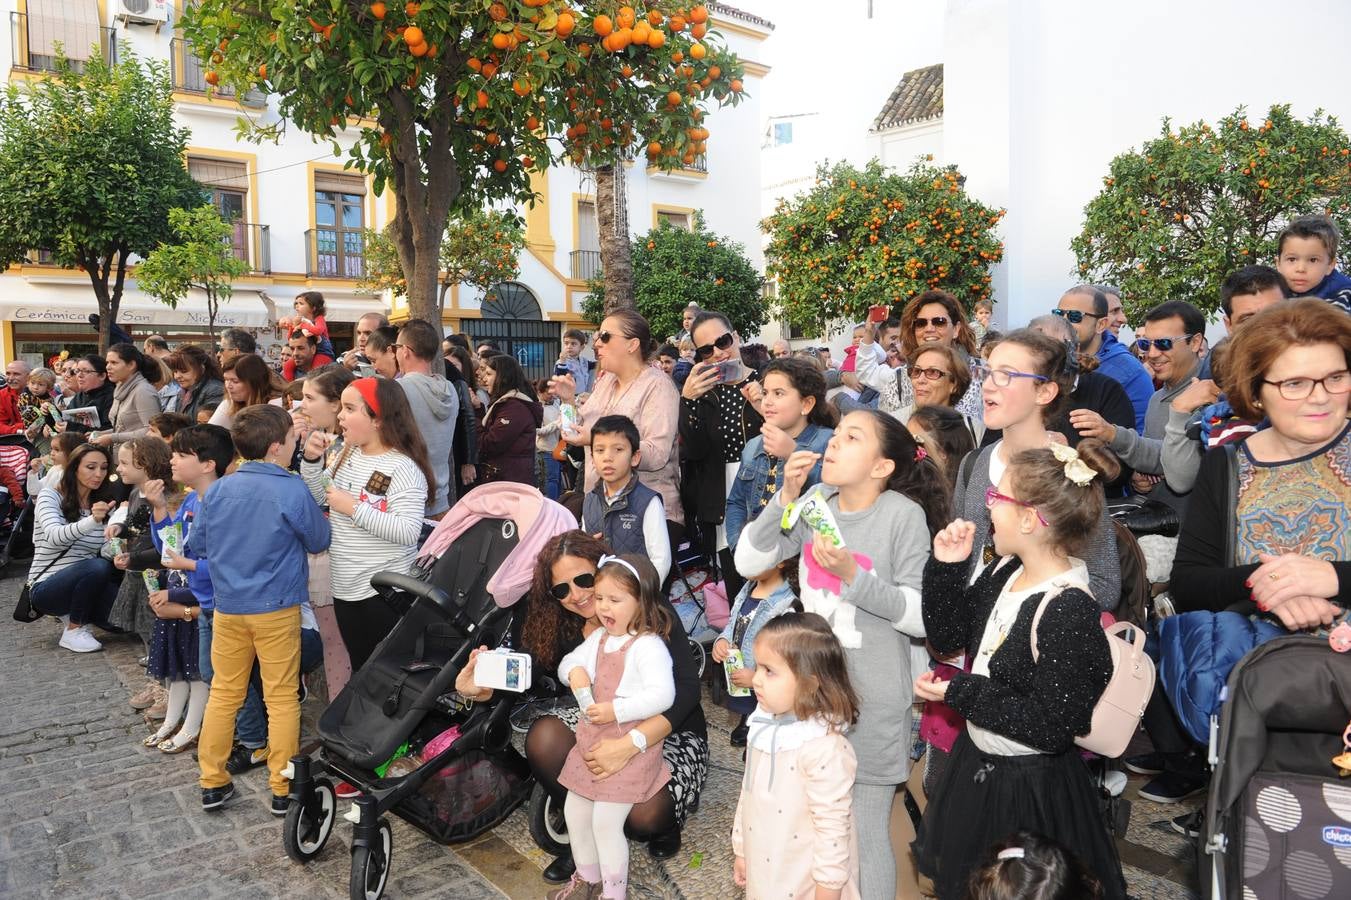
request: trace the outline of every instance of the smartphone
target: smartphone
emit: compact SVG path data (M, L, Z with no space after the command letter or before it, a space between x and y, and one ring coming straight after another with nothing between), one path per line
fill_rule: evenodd
M475 686L517 692L524 692L532 686L531 655L524 653L501 650L479 653L476 662L474 672Z
M716 378L716 384L734 383L740 373L741 365L735 360L725 360L715 364L717 373Z
M869 307L867 320L872 323L881 323L887 318L888 308L884 305L875 305Z
M560 361L555 364L553 371L554 376L557 377L565 376L571 373L566 364Z

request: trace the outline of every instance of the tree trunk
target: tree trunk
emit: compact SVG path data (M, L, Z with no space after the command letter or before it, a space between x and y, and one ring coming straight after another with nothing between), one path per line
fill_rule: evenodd
M89 256L85 258L81 265L89 277L99 310L98 343L98 353L104 355L111 344L112 327L119 310L125 275L125 259L119 264L118 277L115 291L110 291L109 282L113 254L109 253L101 258Z
M217 316L219 300L213 289L204 287L207 300L208 324L208 330L209 340L213 348L216 346L215 336L215 321Z
M604 307L606 315L618 309L634 307L633 275L630 238L627 232L627 195L621 180L616 179L613 166L604 166L595 169L596 189L596 205L605 302Z

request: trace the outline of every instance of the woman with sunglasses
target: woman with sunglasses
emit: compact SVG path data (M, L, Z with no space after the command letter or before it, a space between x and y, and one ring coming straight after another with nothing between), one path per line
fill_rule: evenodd
M676 691L674 703L666 712L643 721L635 730L642 735L600 741L584 758L595 774L620 772L647 744L663 739L663 756L671 772L671 781L650 799L633 807L626 822L630 834L649 841L649 852L657 859L668 859L680 849L680 826L697 805L706 777L709 752L698 671L689 649L688 637L677 616L666 643L672 659ZM579 530L553 537L542 549L516 646L531 654L535 672L555 671L562 657L599 626L595 598L595 575L601 556L609 550L603 542ZM557 783L565 761L576 741L577 707L570 706L535 720L526 736L525 753L540 790L546 791L556 810L560 810L567 791ZM485 700L492 692L473 685L475 653L456 679L456 690L470 699ZM566 883L575 869L570 853L564 852L543 872L546 882Z
M952 348L957 355L969 364L972 358L978 357L975 339L960 303L952 294L939 290L929 290L920 294L907 303L901 317L900 350L907 364L915 362L918 353L925 345L940 345ZM979 418L981 414L980 385L973 383L967 391L959 395L952 405L965 415ZM899 377L902 407L915 405L910 378Z
M577 411L579 420L575 429L562 431L563 439L572 446L586 448L585 491L591 491L600 479L590 454L590 424L607 415L626 415L639 427L641 459L638 472L640 482L661 494L668 520L684 525L685 517L677 486L679 459L676 447L679 395L671 378L650 362L656 350L647 321L635 311L624 308L605 317L592 343L599 370L591 393ZM570 375L556 376L549 382L554 395L564 404L574 404L577 386Z
M97 354L77 358L73 367L78 391L69 401L64 409L75 410L92 408L97 411L98 427L90 427L81 422L64 420L56 424L55 431L60 432L68 430L84 433L112 427L111 409L115 398L115 386L107 380L106 360Z

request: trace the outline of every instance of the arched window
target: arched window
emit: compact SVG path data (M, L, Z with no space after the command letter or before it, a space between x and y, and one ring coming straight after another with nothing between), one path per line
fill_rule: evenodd
M542 320L543 316L538 300L530 289L521 283L512 281L499 283L490 289L481 306L481 313L484 318L527 320Z

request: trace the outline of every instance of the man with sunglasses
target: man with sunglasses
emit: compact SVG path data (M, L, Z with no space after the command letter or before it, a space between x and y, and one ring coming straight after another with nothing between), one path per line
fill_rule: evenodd
M1107 293L1094 285L1082 284L1072 288L1063 295L1053 313L1069 322L1076 334L1081 352L1099 359L1098 372L1114 379L1125 389L1135 411L1135 430L1143 433L1146 414L1155 387L1144 365L1131 354L1128 348L1120 343L1110 327L1109 300Z
M1071 423L1083 437L1093 437L1106 442L1125 463L1135 470L1131 486L1139 493L1146 493L1182 512L1185 508L1185 499L1162 480L1165 474L1162 457L1163 443L1172 402L1195 380L1200 364L1199 352L1205 328L1205 317L1196 307L1185 301L1167 301L1149 311L1136 343L1145 354L1145 359L1160 387L1150 398L1143 435L1113 426L1091 410L1077 410L1071 413Z
M740 338L724 313L706 310L694 318L690 330L695 347L695 364L682 388L679 412L679 431L685 470L682 474L682 500L687 513L687 524L698 523L703 548L711 559L717 557L730 596L734 596L743 583L735 569L723 530L728 495L746 442L759 434L764 421L757 409L762 395L760 386L740 360Z

